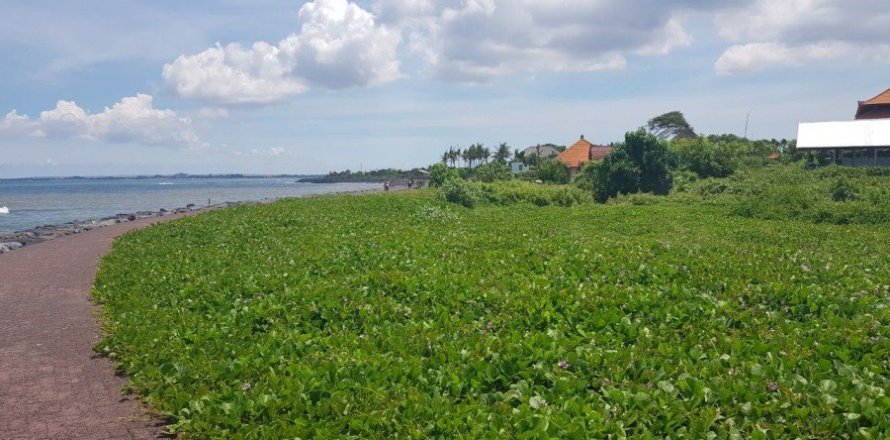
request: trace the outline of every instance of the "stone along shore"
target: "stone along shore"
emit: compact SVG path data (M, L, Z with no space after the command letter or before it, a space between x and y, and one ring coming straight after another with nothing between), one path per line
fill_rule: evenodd
M23 231L16 232L9 234L0 234L0 254L8 253L23 247L66 236L80 233L116 224L130 222L146 218L159 217L196 211L218 209L250 202L226 202L202 207L192 204L171 210L163 209L156 211L142 211L126 214L119 214L96 220L74 221L56 225L46 225Z

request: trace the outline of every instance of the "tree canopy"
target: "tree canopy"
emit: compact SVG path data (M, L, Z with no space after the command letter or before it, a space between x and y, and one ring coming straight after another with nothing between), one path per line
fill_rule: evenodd
M686 120L682 112L678 111L673 111L655 117L649 120L647 124L650 133L661 140L669 139L677 137L684 138L696 137L696 133L692 127Z

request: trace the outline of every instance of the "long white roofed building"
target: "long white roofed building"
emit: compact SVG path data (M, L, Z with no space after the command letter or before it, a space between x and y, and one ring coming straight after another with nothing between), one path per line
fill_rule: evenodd
M797 150L830 152L835 163L857 166L890 166L890 88L888 90L869 100L859 102L855 120L843 121L800 123L798 129Z

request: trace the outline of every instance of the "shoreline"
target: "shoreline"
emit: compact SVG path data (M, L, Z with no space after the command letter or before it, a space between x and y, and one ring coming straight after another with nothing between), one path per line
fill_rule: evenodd
M57 224L37 226L33 228L0 235L0 255L6 254L16 250L59 238L72 235L79 234L117 224L131 222L148 218L161 218L173 215L201 212L227 208L235 206L272 203L280 200L296 198L384 192L382 189L362 189L364 190L342 191L311 195L280 197L240 201L230 201L200 206L189 204L185 206L168 210L163 208L155 211L139 211L132 213L123 213L98 219L78 220Z

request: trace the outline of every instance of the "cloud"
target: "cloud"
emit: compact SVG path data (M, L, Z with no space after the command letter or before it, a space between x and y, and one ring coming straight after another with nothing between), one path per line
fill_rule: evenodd
M864 0L853 2L842 0L753 0L742 6L724 10L716 15L715 22L720 36L735 43L726 49L715 63L715 70L721 74L734 74L758 71L777 67L800 66L812 62L828 60L876 61L883 62L890 61L890 46L885 42L890 41L890 13L885 0Z
M834 42L821 43L792 47L779 43L755 43L731 46L721 56L714 65L718 74L724 75L759 71L778 66L796 66L804 64L806 61L832 59L848 56L856 49L851 44Z
M102 113L90 114L74 102L60 100L54 109L41 112L39 118L33 119L26 115L19 115L16 110L11 110L0 123L0 136L27 136L41 138L74 139L92 140L113 143L134 143L152 146L201 147L205 145L191 128L191 119L178 116L174 111L153 108L153 96L144 94L138 95L124 98L110 108L106 107Z
M598 0L465 0L461 1L401 0L377 0L373 8L386 22L400 24L411 43L410 48L424 57L435 75L442 79L460 82L484 82L499 76L525 72L552 71L596 71L624 69L628 54L648 56L668 54L676 48L691 45L691 39L678 17L694 9L713 10L713 2L668 0Z
M271 158L276 158L287 154L287 149L277 146L275 147L271 147L266 149L254 148L246 150L235 150L231 151L231 154L237 157L248 157Z
M229 112L227 108L221 107L202 107L198 112L198 116L205 119L210 119L225 118L229 117Z
M219 45L194 55L183 55L163 67L163 76L167 84L181 96L190 99L226 105L273 103L314 88L340 89L380 85L399 79L400 73L397 52L401 39L400 33L377 23L371 13L346 0L313 0L301 6L298 16L300 31L285 38L275 45L264 42L257 42L246 48L234 43L223 46Z

